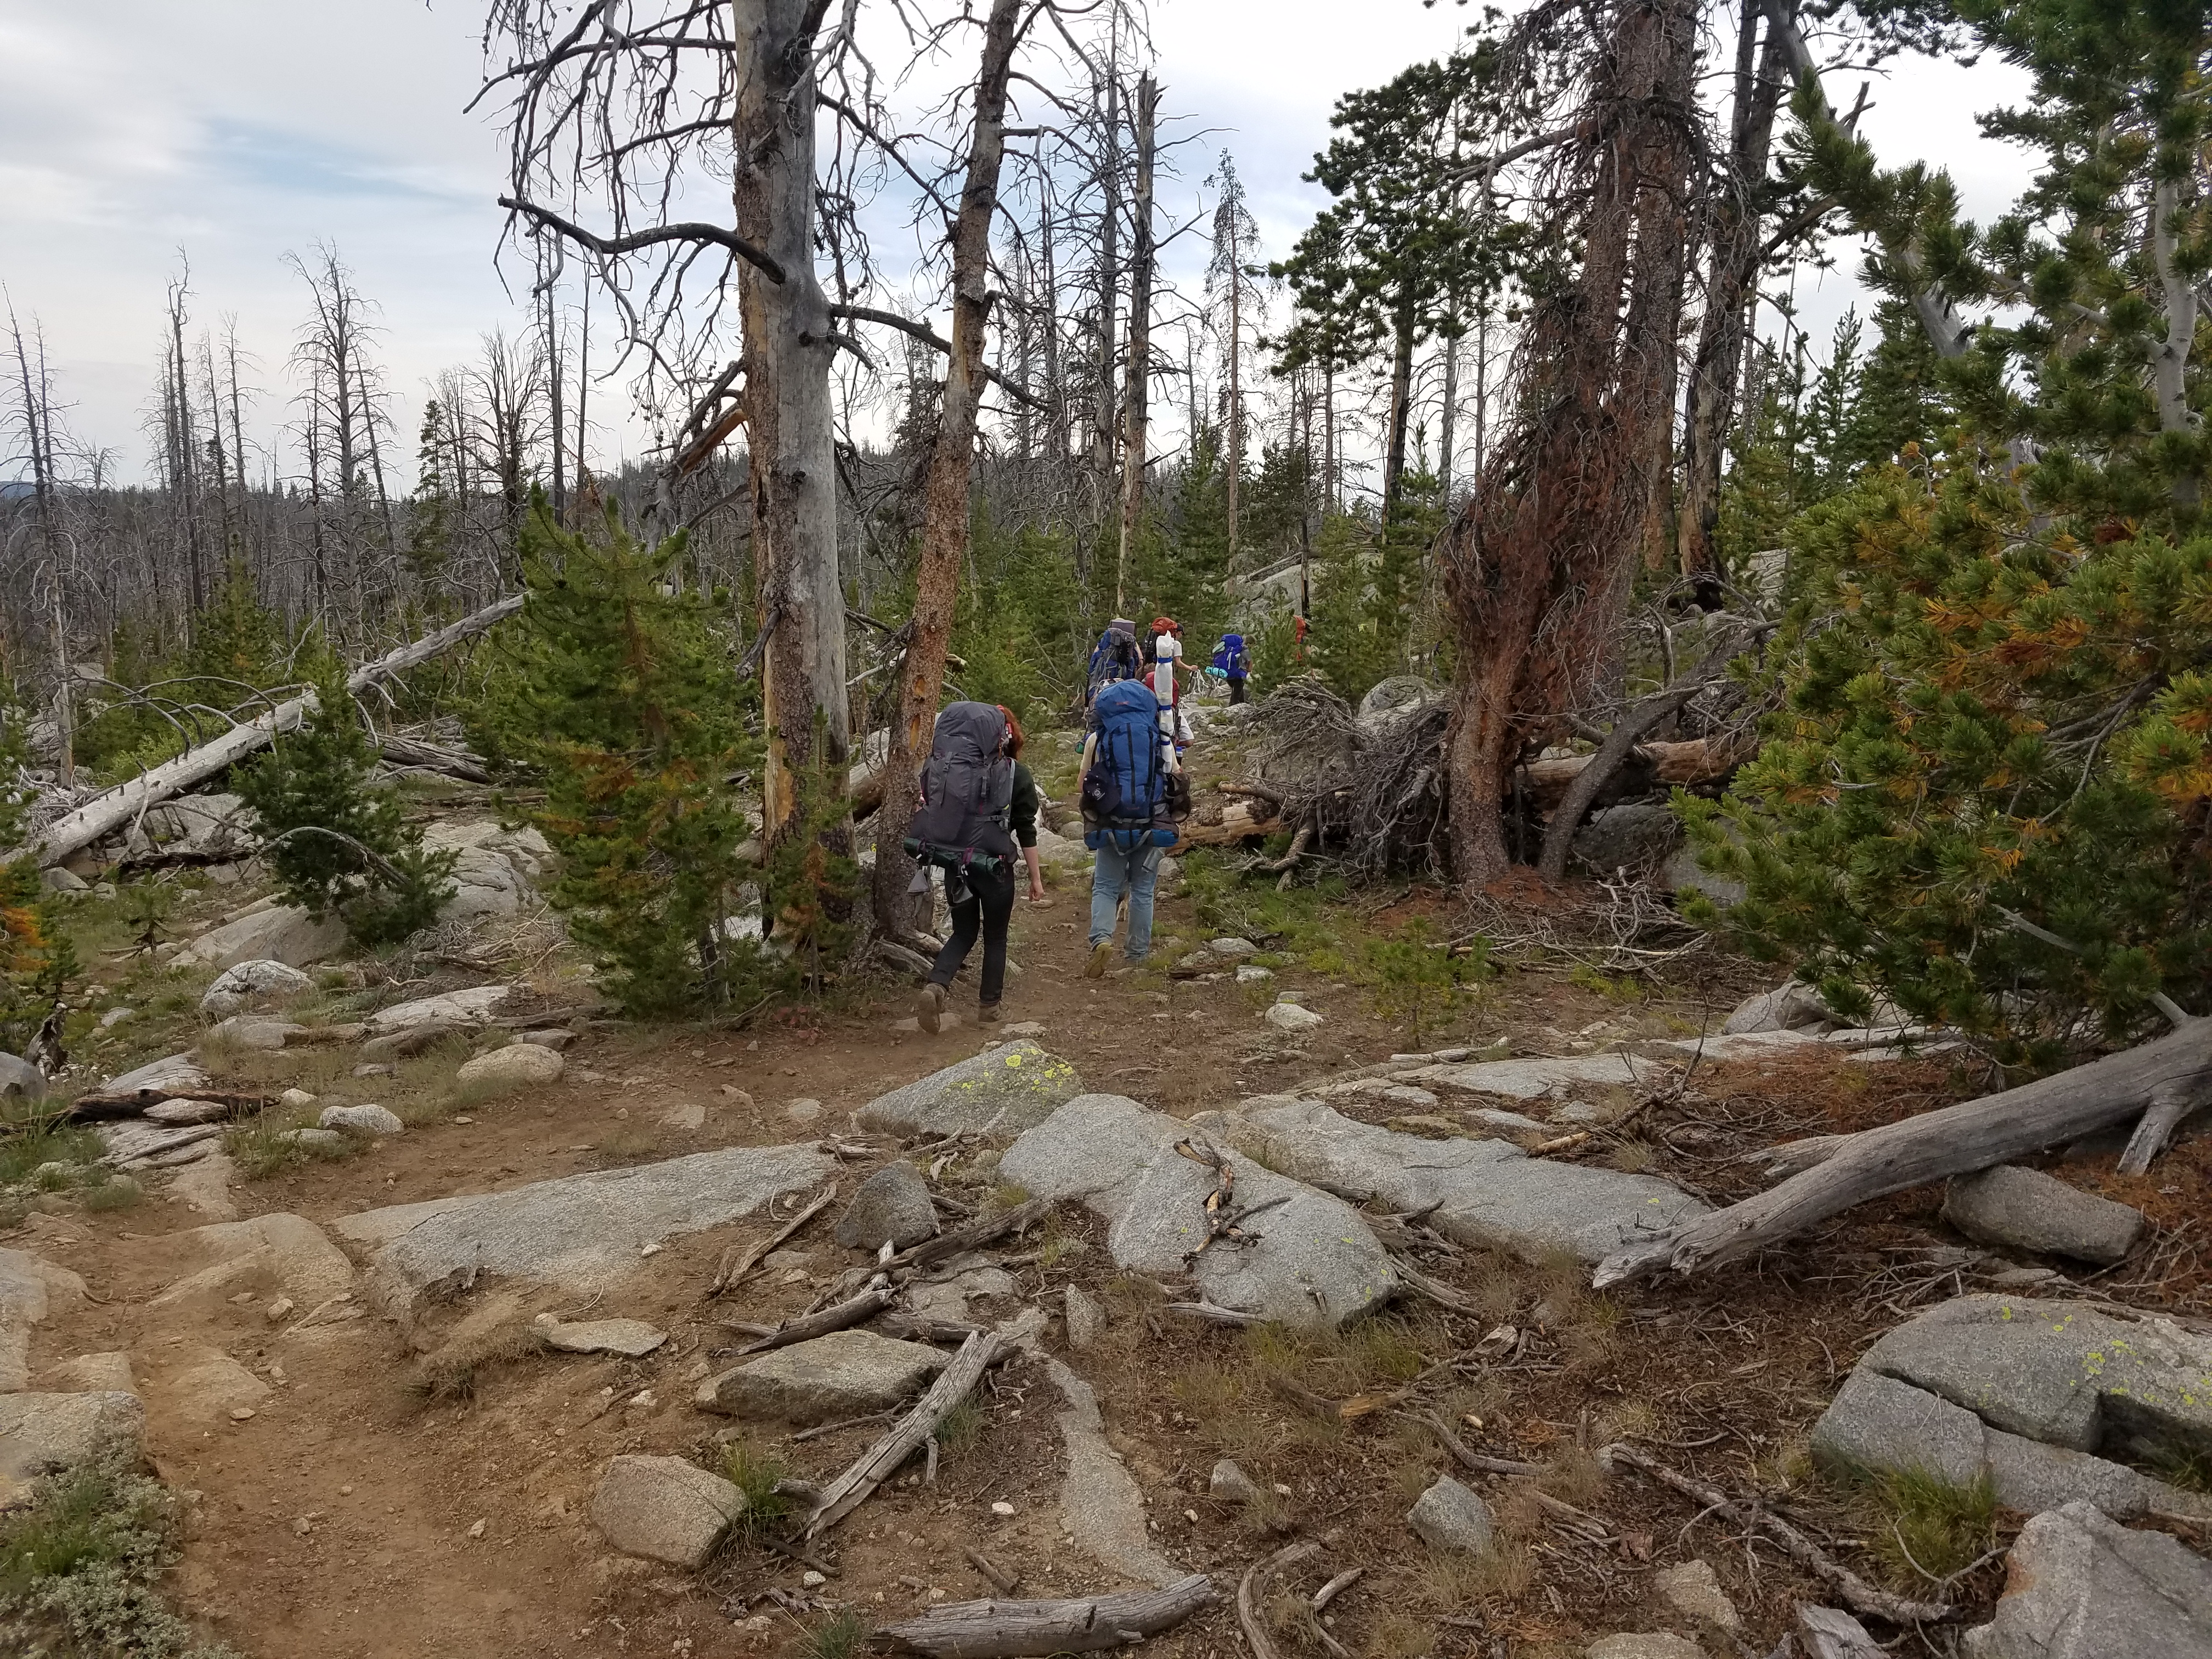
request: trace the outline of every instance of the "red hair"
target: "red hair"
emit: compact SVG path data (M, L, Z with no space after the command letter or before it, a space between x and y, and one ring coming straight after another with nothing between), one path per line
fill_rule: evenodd
M1025 740L1022 728L1012 711L1001 704L998 708L1006 722L1009 730L1005 750L1010 757L1018 758L1023 750Z

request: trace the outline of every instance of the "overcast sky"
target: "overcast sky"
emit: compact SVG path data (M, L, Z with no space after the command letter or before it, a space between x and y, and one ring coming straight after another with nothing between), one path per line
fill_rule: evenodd
M503 170L495 118L461 112L478 85L483 0L353 0L343 6L269 0L105 0L100 4L0 0L0 279L19 314L43 324L74 432L117 453L125 478L142 477L149 449L139 429L159 356L165 288L189 255L195 322L218 325L228 315L258 362L259 428L273 435L294 390L283 364L305 295L283 256L334 243L382 313L384 357L406 452L428 377L473 355L479 334L518 317L493 265ZM1325 197L1299 177L1323 143L1336 97L1449 50L1468 13L1401 0L1154 0L1153 28L1166 111L1203 137L1182 149L1175 206L1188 218L1218 149L1233 151L1270 255L1280 256ZM2018 159L1978 138L1972 114L2017 93L2004 71L1908 63L1878 86L1864 129L1885 160L1926 157L1952 167L1971 213L1989 213L2017 190ZM1818 333L1853 295L1856 256L1844 251L1841 271L1800 284L1799 302ZM610 453L638 443L635 429L617 424L599 435ZM1185 237L1186 262L1206 250Z

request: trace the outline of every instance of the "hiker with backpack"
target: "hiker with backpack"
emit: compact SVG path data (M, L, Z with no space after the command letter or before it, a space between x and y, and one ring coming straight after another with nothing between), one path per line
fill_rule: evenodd
M1146 659L1139 646L1133 619L1113 618L1094 647L1087 670L1085 702L1087 708L1103 686L1118 681L1141 678Z
M1155 888L1164 848L1177 839L1176 818L1188 813L1190 796L1170 737L1161 728L1162 708L1150 686L1140 679L1107 684L1093 703L1092 728L1083 750L1079 774L1085 845L1095 853L1086 977L1097 978L1105 973L1121 897L1127 894L1129 910L1125 955L1131 965L1145 961L1150 948Z
M1243 635L1237 633L1225 633L1212 658L1212 665L1222 673L1228 684L1231 707L1246 702L1246 683L1249 677L1249 663Z
M1013 714L1000 706L964 702L948 705L937 718L931 754L921 772L921 798L902 845L919 865L912 892L927 893L931 867L942 869L952 927L917 999L917 1016L921 1029L934 1035L941 1027L950 986L980 936L984 948L977 1017L979 1024L997 1024L1006 973L1008 928L1015 898L1017 849L1027 872L1029 897L1037 902L1045 897L1036 842L1039 797L1033 777L1019 759L1025 738Z

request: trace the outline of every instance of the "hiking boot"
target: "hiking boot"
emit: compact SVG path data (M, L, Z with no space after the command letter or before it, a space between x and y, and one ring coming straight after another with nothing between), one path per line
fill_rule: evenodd
M1093 945L1084 969L1085 977L1095 979L1103 977L1112 953L1112 942L1109 939L1101 940Z
M935 1035L939 1031L941 1018L946 1003L946 991L944 986L933 981L924 985L917 999L916 1010L920 1028L926 1032Z
M995 1003L978 1005L977 1019L980 1025L988 1025L1000 1023L1002 1017L999 1005Z

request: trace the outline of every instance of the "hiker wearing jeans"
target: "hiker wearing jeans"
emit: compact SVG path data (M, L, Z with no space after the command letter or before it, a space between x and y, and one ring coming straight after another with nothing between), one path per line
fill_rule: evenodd
M996 706L960 702L940 713L930 764L923 770L924 808L913 820L935 833L908 837L908 851L944 868L951 929L917 999L917 1018L921 1029L933 1034L940 1029L950 986L980 937L984 947L977 1016L980 1024L998 1023L1005 977L1009 925L1017 890L1013 850L1018 844L1032 902L1045 898L1036 841L1039 799L1034 778L1018 759L1024 737L1012 712ZM927 890L927 866L916 878Z
M1086 976L1096 978L1104 974L1121 900L1126 892L1130 905L1125 956L1133 965L1149 954L1154 894L1163 850L1177 837L1173 817L1188 808L1188 788L1182 782L1171 736L1161 729L1162 705L1148 685L1127 680L1103 688L1093 706L1094 729L1085 744L1079 770L1086 845L1096 853Z

